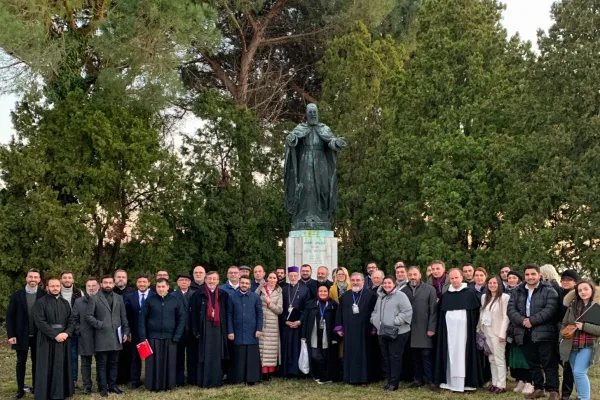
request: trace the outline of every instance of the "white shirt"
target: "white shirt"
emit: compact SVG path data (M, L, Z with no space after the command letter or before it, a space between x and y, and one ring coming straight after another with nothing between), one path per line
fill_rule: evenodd
M147 300L148 296L148 289L146 292L142 292L138 290L139 304L141 309L142 305L142 296L144 296L144 301Z
M528 297L526 301L526 316L529 317L530 317L530 306L534 290L539 286L539 281L538 283L534 288L534 289L530 289L528 285L527 286L528 293Z

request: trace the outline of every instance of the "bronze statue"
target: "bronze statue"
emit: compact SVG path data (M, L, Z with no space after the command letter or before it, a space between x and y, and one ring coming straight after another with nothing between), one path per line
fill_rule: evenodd
M337 180L336 173L338 152L347 145L342 137L335 137L328 126L318 122L318 110L316 104L308 104L306 112L307 122L299 124L286 138L285 164L284 168L285 204L286 209L292 216L292 230L331 230L329 218L335 211L337 207Z

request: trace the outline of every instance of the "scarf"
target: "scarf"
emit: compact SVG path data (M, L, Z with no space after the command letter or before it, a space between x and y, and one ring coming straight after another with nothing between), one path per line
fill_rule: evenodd
M215 303L213 306L212 299L210 289L209 290L208 285L204 285L205 291L208 300L207 309L207 317L208 321L212 321L214 326L220 326L220 310L219 301L218 288L215 288Z
M439 278L435 278L432 274L432 283L438 294L438 298L440 293L442 293L443 285L445 284L446 278L446 273L445 273Z

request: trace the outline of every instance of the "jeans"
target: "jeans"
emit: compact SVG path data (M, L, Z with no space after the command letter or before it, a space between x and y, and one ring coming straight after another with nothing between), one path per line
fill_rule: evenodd
M73 381L77 383L78 377L78 355L79 357L78 348L78 337L74 335L70 337L71 341L71 353L72 367L72 371Z
M398 335L396 339L392 339L384 336L378 336L381 352L383 364L383 368L389 385L395 388L399 385L402 368L402 358L405 345L411 333L409 332Z
M99 386L99 390L105 390L114 388L116 385L119 351L105 351L103 352L96 352L96 359L97 371Z
M587 374L591 362L592 348L585 348L575 351L571 351L569 359L569 363L572 369L578 397L582 400L590 400L591 396L591 388L589 378Z
M433 382L433 352L431 348L412 348L411 350L413 359L414 371L414 375L415 381L422 383L424 382L428 384Z
M25 350L16 350L17 359L16 368L16 374L18 390L19 394L24 392L24 384L26 372L26 365L29 349ZM35 387L36 354L36 338L32 336L29 339L29 347L31 350L32 372L32 386Z
M558 392L559 387L558 364L558 349L555 342L531 342L531 335L525 335L524 341L521 348L524 355L530 368L532 378L535 389L544 390L551 392Z

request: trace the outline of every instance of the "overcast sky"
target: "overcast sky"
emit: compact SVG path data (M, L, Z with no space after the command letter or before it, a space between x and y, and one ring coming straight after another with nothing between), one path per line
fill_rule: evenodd
M539 28L547 30L551 23L550 14L550 8L554 0L502 0L508 6L504 14L503 22L508 31L509 35L519 32L523 40L531 40L535 45L536 39L536 33ZM0 143L7 143L13 133L12 124L10 120L10 112L14 107L17 97L10 95L5 96L0 96ZM186 128L189 126L194 126L197 124L186 124Z

